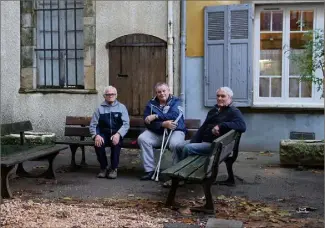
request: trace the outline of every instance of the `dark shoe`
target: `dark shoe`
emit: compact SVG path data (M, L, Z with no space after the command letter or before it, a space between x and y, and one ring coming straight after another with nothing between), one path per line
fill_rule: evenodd
M145 175L144 175L139 179L142 180L151 180L152 177L154 173L154 171L149 171L151 172L146 172Z
M96 176L99 178L105 178L107 174L107 170L106 169L102 169L104 170L101 170L99 174Z

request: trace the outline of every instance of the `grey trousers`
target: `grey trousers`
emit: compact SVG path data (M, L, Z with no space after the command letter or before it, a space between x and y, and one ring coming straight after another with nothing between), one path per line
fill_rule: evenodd
M141 157L143 164L145 172L148 172L156 170L155 169L154 151L154 147L160 147L162 143L163 137L163 135L159 135L152 132L153 131L146 130L141 134L140 134L137 140L139 146L141 150ZM176 151L176 146L177 148L178 144L182 144L185 140L185 136L184 132L180 131L174 131L171 136L168 143L167 148L172 152L173 156L173 164L177 163L179 159L178 159ZM165 136L165 143L167 139L167 136Z

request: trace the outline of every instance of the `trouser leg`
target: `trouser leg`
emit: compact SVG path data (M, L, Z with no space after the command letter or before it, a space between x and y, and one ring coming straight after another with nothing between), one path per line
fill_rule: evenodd
M139 147L140 147L141 151L141 157L143 164L143 165L145 172L150 172L155 170L154 150L154 146L155 147L161 146L163 136L161 135L156 134L148 130L145 130L137 139Z

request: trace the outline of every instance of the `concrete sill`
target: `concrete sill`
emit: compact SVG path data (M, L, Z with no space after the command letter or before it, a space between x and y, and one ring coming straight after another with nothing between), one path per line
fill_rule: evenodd
M98 91L94 89L91 90L87 89L30 89L20 88L19 91L19 93L23 94L36 93L41 93L45 94L54 93L59 93L76 94L98 94Z

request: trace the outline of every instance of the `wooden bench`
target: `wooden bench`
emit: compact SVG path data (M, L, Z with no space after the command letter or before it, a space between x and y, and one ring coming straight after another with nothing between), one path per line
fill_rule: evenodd
M216 181L218 173L218 168L220 163L225 162L227 167L228 175L228 179L220 184L230 184L234 183L234 178L232 166L238 155L238 150L241 134L231 129L231 131L215 140L211 146L211 152L209 156L190 156L171 167L163 171L161 174L170 177L172 180L172 185L166 201L166 206L173 206L175 196L179 181L183 180L191 183L201 184L204 191L206 202L204 206L202 207L191 208L192 211L202 211L208 213L215 213L212 195L211 194L211 187Z
M62 144L69 145L71 152L71 168L74 169L78 168L82 166L86 166L85 150L85 146L94 146L94 140L92 140L90 135L89 128L91 117L71 116L67 116L65 124L64 136L73 137L69 139L55 141L56 144ZM129 130L123 139L122 148L135 149L140 149L136 141L138 137L146 128L143 119L138 117L130 117L130 128ZM186 140L192 137L200 127L200 119L186 119L185 124L188 129L188 133L186 136ZM80 146L82 153L82 157L80 165L76 165L75 157L76 151Z
M61 150L67 149L69 147L62 145L57 145L53 144L49 145L31 145L25 144L25 139L24 132L33 130L32 125L30 121L24 121L7 124L1 124L1 136L5 135L14 134L20 134L20 145L1 145L1 198L11 198L12 194L10 190L8 176L9 172L18 164L16 172L17 176L32 177L43 177L51 179L55 179L55 173L53 169L53 160ZM30 175L23 167L23 162L28 161L40 161L43 160L48 160L49 166L47 170L43 173L39 175Z

